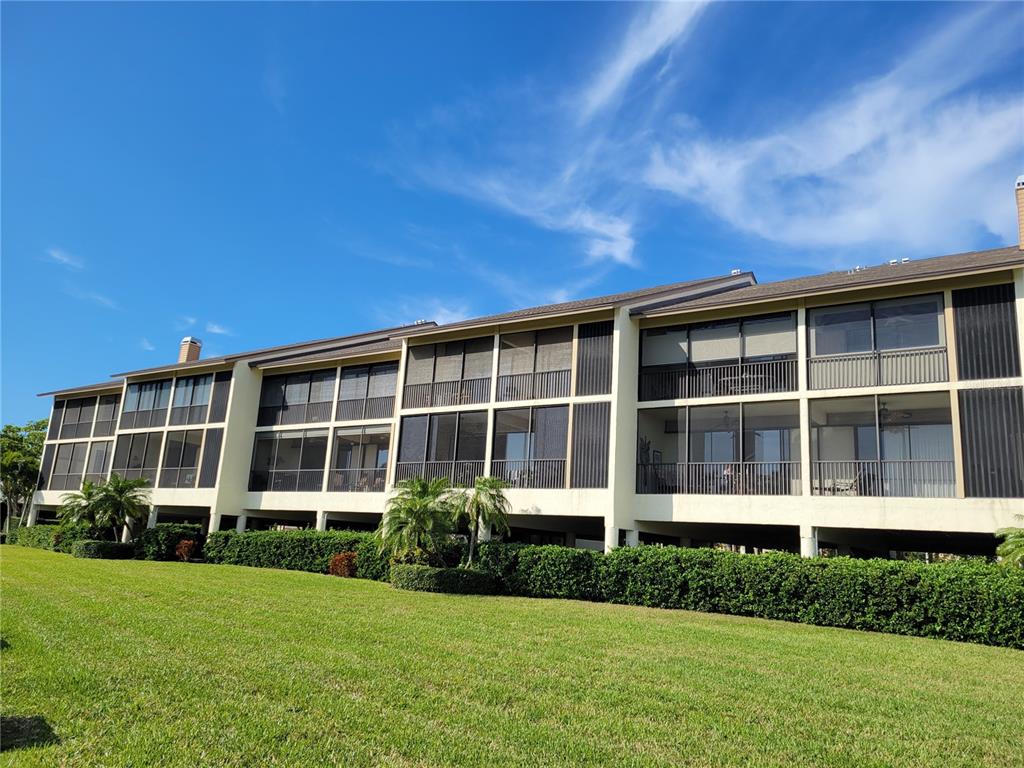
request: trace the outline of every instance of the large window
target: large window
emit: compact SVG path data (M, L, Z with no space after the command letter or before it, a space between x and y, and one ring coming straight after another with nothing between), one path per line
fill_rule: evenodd
M120 404L121 394L102 395L99 398L93 435L99 437L110 436L114 434L118 410Z
M134 383L128 385L123 405L120 427L125 429L163 426L166 422L172 382L168 379L159 381Z
M196 484L200 453L202 445L203 430L171 431L167 433L164 460L159 483L161 487L194 488Z
M264 377L257 425L266 426L330 421L336 374L335 368L317 371Z
M89 456L84 479L94 483L99 483L105 480L109 471L113 453L113 441L94 441L90 447Z
M390 437L390 427L386 425L336 429L335 433L332 466L328 487L329 491L383 492L385 488L386 472L389 453Z
M462 341L456 341L410 347L408 351L405 387L403 394L403 406L409 408L435 406L446 406L486 402L490 397L491 368L493 357L493 337L483 337Z
M389 362L366 366L348 367L342 369L336 417L339 421L389 418L393 413L397 382L398 363Z
M501 335L500 345L497 390L497 400L502 401L564 397L569 395L571 378L573 326L560 327Z
M314 430L269 432L257 433L254 444L253 460L249 486L249 491L322 491L327 451L328 430L324 429Z
M549 406L496 411L492 468L492 474L501 478L512 487L531 488L560 488L565 486L565 465L568 443L568 406Z
M170 425L176 425L205 423L212 388L213 376L207 375L178 378L175 384L173 402L170 415Z
M115 448L111 471L126 479L146 478L155 486L159 466L163 436L161 432L150 432L124 435L118 437Z
M396 481L418 476L427 478L446 477L455 485L471 485L476 477L484 474L487 422L486 411L473 411L404 417L402 421Z
M85 466L88 447L87 442L61 444L57 447L56 456L49 486L50 490L76 490L80 487Z
M60 439L71 439L91 436L93 421L97 400L96 396L67 400L64 408L62 425L60 432Z

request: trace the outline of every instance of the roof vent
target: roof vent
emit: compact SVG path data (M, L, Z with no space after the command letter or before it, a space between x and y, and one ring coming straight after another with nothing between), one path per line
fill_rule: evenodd
M911 258L907 257L903 257L900 262L904 264L909 262Z
M428 321L425 319L417 319L413 324L417 326L426 324Z
M899 263L897 259L890 259L888 263L889 263L890 266L894 266L898 264Z
M736 268L730 270L730 276L734 276L739 275L743 272L741 271L743 270Z

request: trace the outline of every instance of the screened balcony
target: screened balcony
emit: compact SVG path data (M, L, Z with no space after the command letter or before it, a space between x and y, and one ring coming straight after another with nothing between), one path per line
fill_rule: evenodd
M317 371L268 376L263 379L257 426L289 425L330 421L335 388L336 370L332 368Z
M342 428L335 431L333 457L327 490L337 492L384 492L386 482L386 472L390 443L390 427L385 424L360 428Z
M942 295L935 294L890 300L813 309L808 312L809 343L808 386L812 389L850 388L870 386L944 382L949 378Z
M393 415L397 382L398 362L387 362L368 366L348 367L342 369L340 386L336 414L336 420L340 421L389 418Z
M80 442L78 443L67 443L57 446L56 456L49 482L49 490L61 490L76 491L81 487L85 466L89 442Z
M485 474L485 453L487 430L487 414L483 410L470 412L446 413L406 417L402 419L395 479L398 482L415 477L422 477L426 479L445 478L455 486L471 486L476 478Z
M185 377L176 378L169 422L170 425L200 424L206 422L208 408L213 382L213 375Z
M793 391L797 388L796 327L793 313L727 321L695 326L678 326L642 330L639 383L639 400L646 401Z
M406 364L406 378L403 394L403 408L440 407L488 402L490 394L493 354L493 336L483 338L410 347Z
M160 461L163 436L161 431L118 435L111 466L111 473L116 473L126 479L146 478L152 486L156 484Z
M829 399L811 402L810 413L812 460L812 493L816 495L839 496L880 496L930 498L946 498L955 496L955 476L949 395L945 392Z
M119 429L133 429L155 427L163 427L166 423L172 383L172 379L128 384L123 403Z
M257 433L254 443L253 458L248 491L301 492L320 492L323 488L325 471L328 433L325 429Z
M638 417L637 494L800 495L799 426L799 406L795 401L640 410Z
M113 453L113 440L91 442L89 456L83 480L95 483L100 483L106 480L108 475Z
M511 401L567 397L570 393L571 381L572 349L573 330L571 326L501 335L500 341L499 362L497 386L497 401Z
M97 398L92 397L72 399L65 401L59 435L61 440L80 438L87 438L92 434L94 415L96 410Z
M501 479L511 488L564 488L566 484L566 463L568 440L568 405L510 409L496 412L493 454L490 474Z
M204 430L195 429L193 430L175 430L167 433L163 464L159 478L159 486L171 488L195 488L198 475L198 468Z

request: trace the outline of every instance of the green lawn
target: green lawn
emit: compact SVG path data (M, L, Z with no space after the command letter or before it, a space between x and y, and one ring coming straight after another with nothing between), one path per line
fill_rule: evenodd
M1024 653L1011 650L723 616L565 601L447 596L397 591L384 584L289 572L211 565L89 560L5 545L2 556L2 714L43 717L57 741L3 751L4 765L239 765L441 765L788 766L820 765L1003 766L1024 764Z

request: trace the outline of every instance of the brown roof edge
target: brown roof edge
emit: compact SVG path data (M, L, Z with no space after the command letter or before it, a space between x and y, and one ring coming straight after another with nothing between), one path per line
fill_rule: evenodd
M247 363L252 368L261 368L278 367L311 363L324 362L400 351L402 345L399 339L385 339L387 340L315 350L303 353L294 353L256 359Z
M40 393L37 394L38 397L43 397L82 393L94 391L105 391L120 390L123 386L123 379L121 380L101 382L94 384L86 385Z

